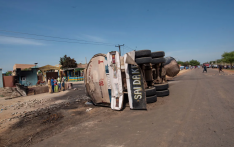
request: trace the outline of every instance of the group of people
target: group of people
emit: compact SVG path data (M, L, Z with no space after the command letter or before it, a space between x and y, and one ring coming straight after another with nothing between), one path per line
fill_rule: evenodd
M65 85L66 77L64 77L61 79L58 77L57 79L52 77L50 80L50 78L48 79L49 93L53 93L61 91L64 91L65 89Z
M207 67L205 66L203 66L203 72L204 74L204 70L207 74ZM219 73L224 71L222 71L222 66L219 66L218 69L219 69Z

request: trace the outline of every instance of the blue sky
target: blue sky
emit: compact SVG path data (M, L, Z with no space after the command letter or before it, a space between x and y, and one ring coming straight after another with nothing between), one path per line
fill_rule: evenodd
M4 30L68 38L89 41L91 42L80 41L80 43L93 43L91 44L67 43L28 39L25 38L32 38L74 42L74 40L64 40L56 38L48 38L40 36L34 36L0 31L0 67L3 71L12 70L14 64L31 64L38 62L40 67L48 64L55 65L59 63L59 58L66 54L76 59L77 63L85 63L85 56L89 62L92 56L97 53L107 53L108 51L119 50L114 45L121 44L125 44L121 51L125 53L131 51L131 49L150 49L153 51L165 51L166 56L170 56L183 61L194 59L204 62L221 58L221 54L225 51L234 51L234 0L153 0L120 0L116 1L112 0L43 0L38 1L22 0L11 0L13 1L0 0L0 30ZM107 43L104 45L94 45L93 41ZM21 38L6 37L6 36L25 37Z

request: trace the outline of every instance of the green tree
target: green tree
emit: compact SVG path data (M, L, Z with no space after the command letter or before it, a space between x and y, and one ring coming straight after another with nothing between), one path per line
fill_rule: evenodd
M189 63L191 66L196 66L200 65L200 62L196 60L190 60Z
M21 71L28 71L32 68L26 68Z
M183 66L187 66L191 64L187 61L185 61Z
M222 61L226 63L230 63L232 69L232 65L234 61L234 51L231 52L224 52L222 55Z
M76 68L77 66L76 60L73 58L71 58L66 55L63 56L65 57L60 57L60 65L63 65L61 67L62 69L69 68Z
M182 61L177 61L177 63L183 66L184 62Z
M217 63L221 63L222 61L222 59L219 59L218 58Z
M7 71L6 74L6 76L11 76L12 75L12 71Z

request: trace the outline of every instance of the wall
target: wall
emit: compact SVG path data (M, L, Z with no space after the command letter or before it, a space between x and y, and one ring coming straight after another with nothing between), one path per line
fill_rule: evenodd
M14 82L15 84L15 77L13 76L3 76L3 81L4 87L14 87L15 86Z
M47 81L50 77L51 80L52 76L55 80L56 79L58 78L58 72L47 72L46 75Z
M17 70L15 69L20 68L22 70L26 68L30 68L35 66L35 64L16 64L13 66L13 70Z
M31 68L31 70L27 71L20 71L22 70L17 68L17 74L19 78L19 83L26 86L29 86L30 83L32 85L30 86L35 85L36 85L38 80L37 77L37 68ZM22 77L26 77L26 80L24 81L23 82Z
M2 69L0 67L0 88L4 87L3 86L3 80L2 73Z
M84 81L84 78L82 77L68 77L68 82L80 81Z
M43 77L44 76L41 75L37 76L38 80L43 81Z

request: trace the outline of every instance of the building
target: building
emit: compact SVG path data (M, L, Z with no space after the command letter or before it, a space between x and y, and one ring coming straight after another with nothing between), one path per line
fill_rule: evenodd
M87 66L87 64L80 64L82 63L76 65L78 66L75 68L69 68L63 69L63 76L66 76L67 80L67 81L71 82L78 81L82 81L84 80L83 76L84 72L84 70Z
M22 84L20 85L31 86L36 85L38 81L37 72L38 68L36 67L31 67L30 70L26 70L26 71L20 69L22 68L17 68L16 70L16 74L18 81L16 82Z
M79 76L83 76L84 72L84 71L87 67L87 64L80 64L82 63L78 64L77 65L76 71L77 71Z
M42 72L43 80L43 81L47 81L48 79L53 77L54 78L58 78L60 69L60 67L50 65L46 65L41 67L38 69Z
M13 70L12 75L15 76L16 74L16 70L17 68L22 70L22 71L26 69L29 69L35 66L35 64L16 64L13 66Z
M13 66L13 70L17 70L15 69L20 68L22 70L31 68L35 66L35 64L16 64Z

